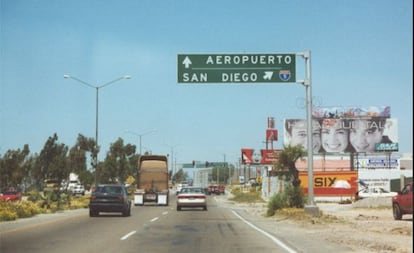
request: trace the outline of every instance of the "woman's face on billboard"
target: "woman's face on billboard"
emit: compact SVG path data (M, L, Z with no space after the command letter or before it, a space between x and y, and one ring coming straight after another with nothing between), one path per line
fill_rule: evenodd
M366 120L362 119L353 121L352 129L351 127L350 132L350 141L356 152L375 151L375 144L381 142L383 131L379 128L377 124L371 124L372 120Z
M330 119L323 122L322 127L321 134L322 146L326 152L344 152L348 145L348 130L343 127L341 120L334 119Z

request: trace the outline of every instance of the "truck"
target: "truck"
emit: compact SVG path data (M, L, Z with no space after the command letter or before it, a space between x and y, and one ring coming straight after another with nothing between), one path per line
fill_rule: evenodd
M162 205L169 206L169 184L168 161L168 157L164 155L143 155L139 157L138 165L137 188L134 194L134 205L136 206L140 205L142 206L146 203L152 203L158 205Z

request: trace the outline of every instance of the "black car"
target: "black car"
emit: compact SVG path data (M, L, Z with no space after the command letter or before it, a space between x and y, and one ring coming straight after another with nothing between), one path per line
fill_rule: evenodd
M92 193L89 204L89 213L90 217L98 216L100 212L121 212L123 216L131 216L131 201L128 197L128 193L126 188L124 185L116 184L99 184Z

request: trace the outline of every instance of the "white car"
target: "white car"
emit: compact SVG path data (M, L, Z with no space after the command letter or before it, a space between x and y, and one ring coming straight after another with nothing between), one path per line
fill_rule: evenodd
M370 188L368 187L363 189L358 192L358 196L359 198L378 197L392 197L397 195L397 193L395 192L390 192L380 187L374 187Z
M85 195L85 189L83 185L79 184L78 184L74 186L73 186L72 190L71 190L74 195Z
M207 202L206 195L203 188L201 187L185 187L183 188L182 188L177 197L177 211L179 211L183 208L201 208L206 211L207 209Z

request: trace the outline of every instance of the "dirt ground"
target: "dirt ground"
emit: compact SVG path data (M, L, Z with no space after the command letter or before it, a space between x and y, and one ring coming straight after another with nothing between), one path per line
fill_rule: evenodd
M390 199L364 199L350 204L328 203L315 203L323 215L317 217L300 214L293 215L287 218L288 221L297 225L298 229L303 229L315 235L319 239L346 246L352 248L354 252L385 252L409 253L413 252L413 215L404 215L402 220L398 221L393 219ZM265 216L267 208L266 204L237 204L244 206L245 210L254 215ZM286 214L280 213L272 217L266 217L270 220L285 219Z

